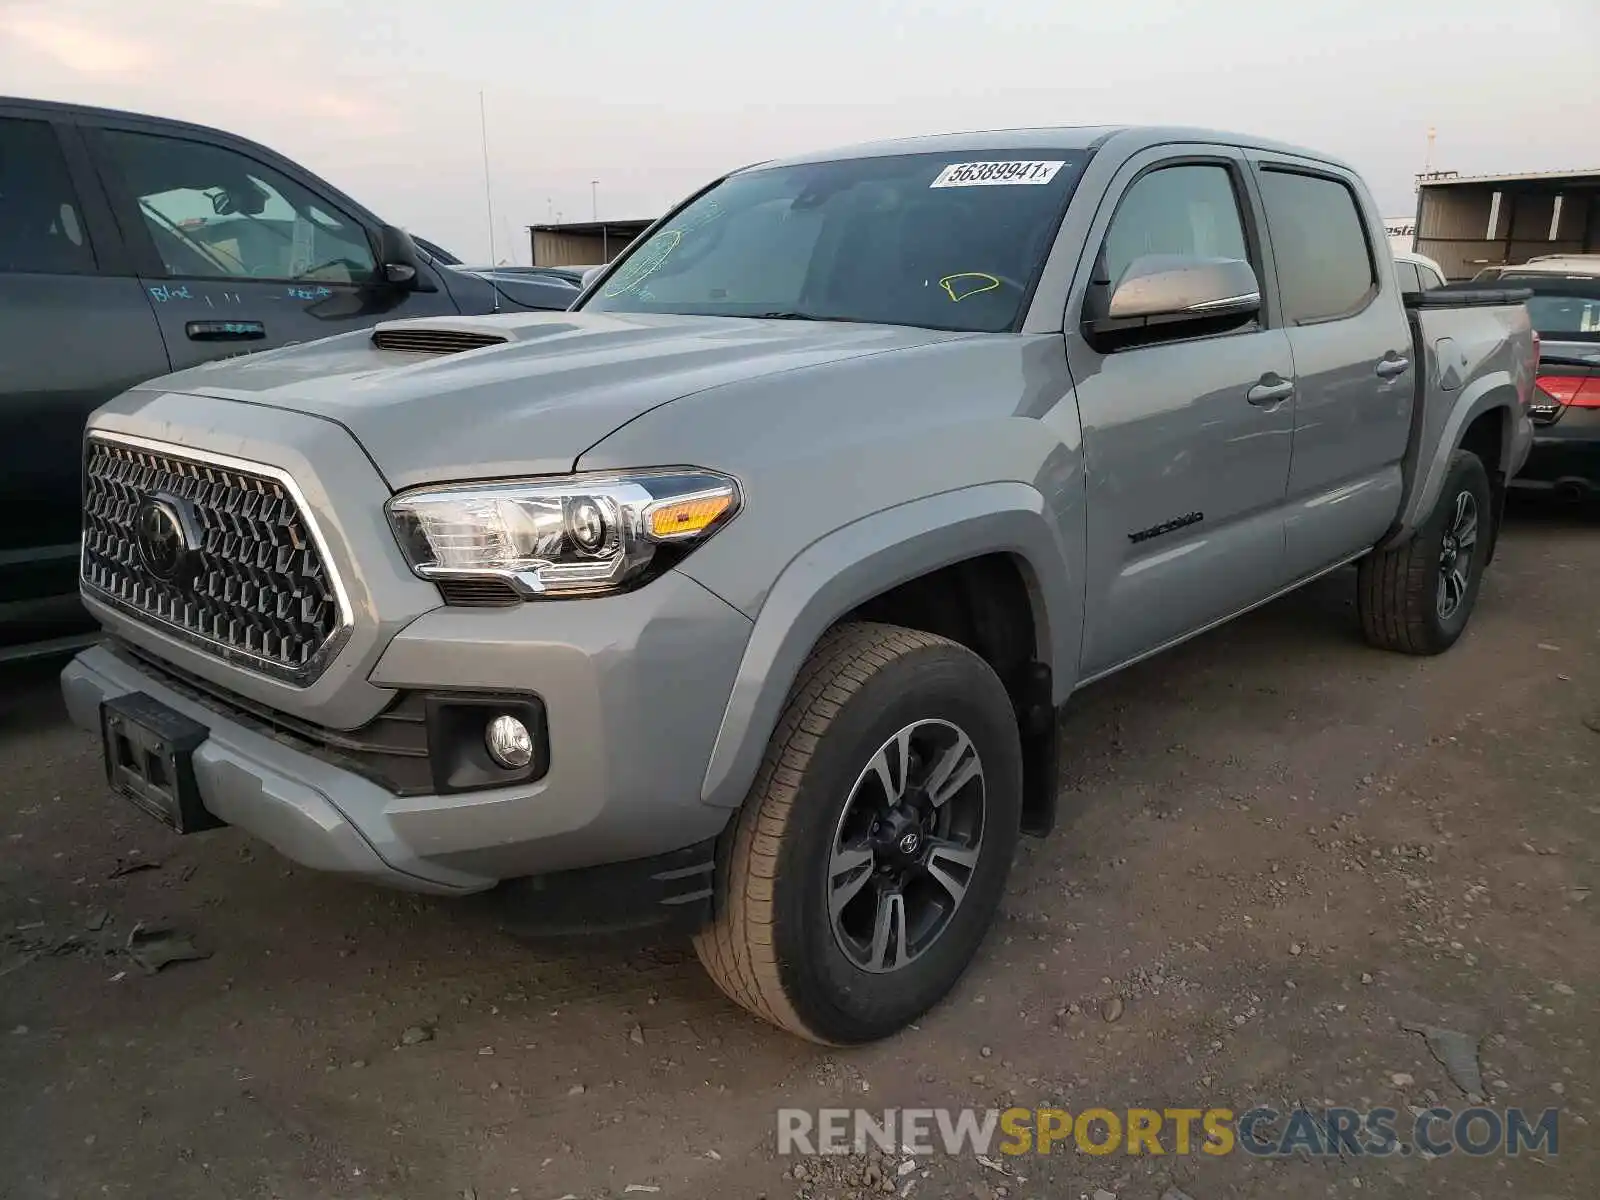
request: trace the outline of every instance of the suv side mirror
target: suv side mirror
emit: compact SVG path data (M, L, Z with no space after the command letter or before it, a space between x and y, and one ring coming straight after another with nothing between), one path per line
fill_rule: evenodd
M1262 301L1259 283L1250 264L1244 260L1167 255L1146 255L1133 260L1112 289L1101 316L1090 319L1090 332L1104 334L1159 327L1206 323L1222 329L1241 323L1258 314Z
M419 270L418 251L410 236L396 226L384 225L378 230L378 273L380 280L402 290L411 290L417 286Z
M586 291L592 284L606 269L604 265L588 267L582 274L581 279L581 289Z

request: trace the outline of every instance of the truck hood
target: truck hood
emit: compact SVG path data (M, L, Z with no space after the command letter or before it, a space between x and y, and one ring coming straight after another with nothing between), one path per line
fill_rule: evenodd
M892 326L705 317L579 312L408 319L295 347L215 361L142 385L145 390L188 393L306 413L337 423L355 436L394 489L447 481L570 472L583 452L626 423L663 404L708 389L862 356L906 350L972 335ZM475 336L505 339L502 343L451 353L424 353L379 349L373 340L392 332L441 344Z

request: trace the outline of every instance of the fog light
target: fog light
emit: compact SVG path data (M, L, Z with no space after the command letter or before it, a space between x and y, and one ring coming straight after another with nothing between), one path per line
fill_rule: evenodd
M528 728L521 720L509 715L500 715L490 720L485 733L486 748L492 759L501 767L508 770L519 770L527 767L533 759L533 738Z

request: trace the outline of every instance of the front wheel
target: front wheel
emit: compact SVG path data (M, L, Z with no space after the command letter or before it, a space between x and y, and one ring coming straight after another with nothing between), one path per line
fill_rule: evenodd
M993 670L970 650L940 637L889 625L849 624L830 632L816 647L796 682L751 794L719 849L716 918L695 940L699 957L721 989L750 1011L805 1038L829 1044L861 1043L888 1036L914 1020L949 992L971 961L999 904L1018 836L1022 769L1019 733L1009 696Z
M1481 459L1467 450L1455 451L1434 508L1409 541L1390 550L1375 552L1361 561L1358 573L1358 604L1365 637L1373 646L1418 655L1435 655L1449 648L1463 633L1476 601L1493 536L1494 509L1487 472Z

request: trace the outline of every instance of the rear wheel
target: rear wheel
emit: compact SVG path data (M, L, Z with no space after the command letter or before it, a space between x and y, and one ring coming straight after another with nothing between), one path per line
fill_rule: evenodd
M1358 604L1365 637L1377 647L1418 655L1435 655L1451 647L1464 631L1476 601L1493 536L1494 508L1487 472L1482 461L1468 450L1455 451L1434 509L1408 542L1393 549L1371 554L1360 562L1358 577Z
M1018 836L1021 790L1021 745L1010 699L992 668L965 647L932 635L888 625L852 624L831 632L816 647L797 681L751 794L719 849L717 917L696 939L697 952L713 978L730 997L759 1016L802 1036L825 1043L860 1043L893 1034L940 1000L965 971L989 926L1003 890Z

